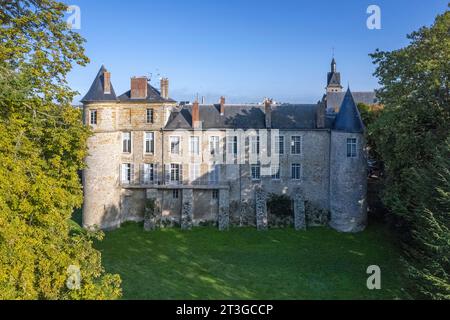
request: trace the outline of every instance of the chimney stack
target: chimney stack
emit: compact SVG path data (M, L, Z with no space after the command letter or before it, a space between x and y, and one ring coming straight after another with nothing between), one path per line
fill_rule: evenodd
M267 130L272 128L272 106L273 100L271 99L265 98L264 102L265 110L265 120Z
M224 115L225 107L225 101L226 101L224 96L221 96L220 99L220 114L223 115Z
M147 89L148 81L147 77L143 76L145 77L132 77L131 80L131 99L146 99L147 97Z
M163 99L168 99L169 97L169 79L167 78L161 78L160 82L160 86L161 96Z
M199 104L198 99L196 99L192 106L192 124L194 129L196 129L200 128L200 121L199 108Z
M103 86L104 94L111 94L111 73L107 71L106 70L103 74Z

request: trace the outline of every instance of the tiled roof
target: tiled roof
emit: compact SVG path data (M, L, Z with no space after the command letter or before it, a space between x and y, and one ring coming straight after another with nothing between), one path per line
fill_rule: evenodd
M345 93L346 92L330 92L326 94L327 109L329 110L333 110L340 107L344 99ZM361 103L367 104L369 105L377 103L376 95L375 92L352 92L352 94L356 104Z
M260 105L225 105L225 111L224 116L220 114L220 105L199 105L200 120L202 123L202 129L265 129L265 117L264 106ZM312 104L304 105L283 104L272 106L272 128L277 129L314 129L316 126L316 111L317 105ZM192 129L192 105L185 105L179 110L174 112L171 116L165 128L169 130L182 129Z
M106 67L102 66L99 71L92 84L87 94L83 97L84 98L80 101L84 103L89 102L113 102L118 101L113 87L111 82L111 90L110 94L104 94L104 72L107 72Z

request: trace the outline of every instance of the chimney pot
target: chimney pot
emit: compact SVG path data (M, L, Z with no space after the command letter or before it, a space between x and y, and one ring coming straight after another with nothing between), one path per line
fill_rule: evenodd
M131 99L146 99L147 97L147 89L148 81L147 77L132 77L131 80Z

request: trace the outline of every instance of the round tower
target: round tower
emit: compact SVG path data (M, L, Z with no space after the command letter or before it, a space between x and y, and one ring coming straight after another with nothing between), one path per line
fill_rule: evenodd
M350 90L348 90L345 96L339 112L335 120L331 133L330 164L330 207L331 215L330 226L335 229L342 232L358 232L364 230L367 224L367 161L365 151L364 126Z
M97 228L106 229L117 227L120 223L120 208L121 190L119 182L120 175L121 137L115 126L117 99L110 80L110 73L102 66L86 96L82 99L85 124L91 126L94 133L87 141L88 149L88 155L85 160L87 168L83 170L83 189L84 193L83 214L83 227L91 229Z

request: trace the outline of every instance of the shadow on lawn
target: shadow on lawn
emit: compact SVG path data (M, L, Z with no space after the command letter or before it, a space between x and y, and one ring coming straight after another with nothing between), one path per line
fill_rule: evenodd
M104 265L109 272L119 273L123 279L124 299L393 299L401 296L400 288L402 283L398 278L397 252L389 243L389 239L383 236L378 229L355 235L351 234L341 234L325 228L316 228L303 232L296 232L291 229L272 230L260 233L253 229L233 229L228 232L220 232L212 228L199 228L186 232L176 229L169 229L146 233L140 224L127 223L120 229L107 233L105 240L96 246L102 251ZM383 291L369 291L366 286L366 268L372 264L379 264L383 271Z

